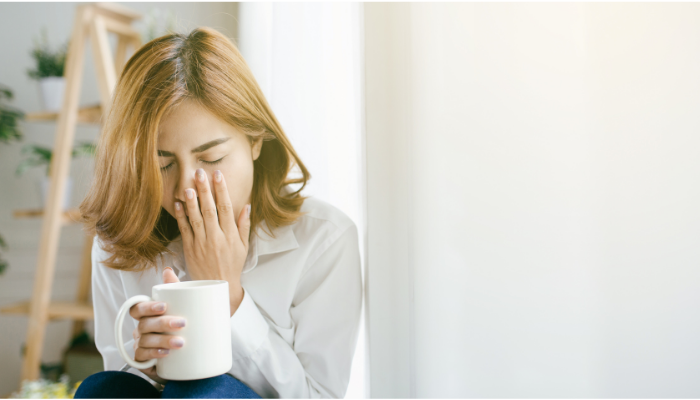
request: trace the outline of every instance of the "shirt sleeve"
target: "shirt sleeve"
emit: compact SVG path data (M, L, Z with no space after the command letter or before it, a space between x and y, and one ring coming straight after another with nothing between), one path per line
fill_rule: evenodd
M103 359L104 370L119 370L126 366L128 372L144 378L156 388L162 391L162 385L152 380L146 375L137 369L129 367L121 356L116 346L116 339L114 335L114 328L118 312L122 304L127 301L121 278L120 271L104 266L101 262L108 257L108 253L101 249L96 235L93 241L91 257L92 263L92 297L94 313L95 344ZM133 318L126 317L122 328L123 338L130 338L124 345L128 354L133 358L135 352L133 348L134 340L132 335L135 324Z
M293 325L282 333L294 334L291 346L277 330L271 328L245 288L243 300L231 319L233 363L230 373L264 398L341 398L345 395L350 378L351 366L359 332L362 298L361 265L357 229L354 224L326 239L327 247L309 261L310 267L304 270L299 280L290 312Z

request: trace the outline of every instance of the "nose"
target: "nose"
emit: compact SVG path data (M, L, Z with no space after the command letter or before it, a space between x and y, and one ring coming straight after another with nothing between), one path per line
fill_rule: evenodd
M179 171L180 173L175 190L175 199L182 203L184 211L187 215L186 198L186 189L190 188L195 189L195 194L196 196L195 175L195 169L187 166L182 166Z

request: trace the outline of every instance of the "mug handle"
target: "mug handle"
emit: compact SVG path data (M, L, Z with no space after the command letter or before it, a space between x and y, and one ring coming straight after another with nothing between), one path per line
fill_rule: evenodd
M156 358L143 362L136 361L129 356L124 346L122 328L125 317L132 306L140 302L153 301L152 297L145 295L136 295L127 300L121 307L118 314L115 325L115 332L116 344L122 358L132 367L138 369L146 369L155 365L157 361Z

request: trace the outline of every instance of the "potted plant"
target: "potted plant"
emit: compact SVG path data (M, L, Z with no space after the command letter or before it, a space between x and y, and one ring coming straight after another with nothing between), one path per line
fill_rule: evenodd
M36 62L36 68L27 70L29 77L39 81L42 101L44 110L52 112L58 112L61 108L65 87L64 70L69 42L55 51L51 51L48 42L45 26L42 30L42 41L34 40L35 46L30 53Z
M3 274L6 269L8 265L7 261L2 258L2 254L0 251L0 275ZM0 234L0 250L5 251L7 251L7 245L3 237Z
M18 127L18 121L24 119L25 115L22 111L12 108L3 103L7 100L12 100L13 96L13 92L7 86L0 84L0 142L9 144L13 141L18 141L22 139L22 135Z
M66 374L62 374L57 381L41 378L31 381L23 379L20 390L11 394L10 398L27 399L47 398L56 399L73 399L76 391L82 381L76 382L71 388L70 381L70 377Z
M7 100L12 100L13 96L13 93L10 88L4 85L0 84L0 142L9 144L13 141L18 141L22 139L22 134L18 127L18 121L24 119L25 115L22 111L12 108L4 103ZM7 245L3 237L0 234L0 275L7 269L8 263L2 256L2 252L7 250Z
M15 174L19 176L23 174L25 170L31 167L45 165L46 167L46 174L39 183L39 190L41 199L42 207L45 206L48 192L50 185L52 150L49 148L37 145L27 145L22 150L22 154L30 153L30 156L22 161L18 166ZM88 142L82 142L72 149L72 158L83 155L95 155L95 144ZM66 209L70 207L70 196L72 189L72 180L69 175L66 184L66 190L64 194L64 199L63 208Z

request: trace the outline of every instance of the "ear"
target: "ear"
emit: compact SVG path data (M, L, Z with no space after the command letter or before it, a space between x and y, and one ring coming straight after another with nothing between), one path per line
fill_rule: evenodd
M253 160L257 160L260 155L263 142L263 141L262 137L259 137L253 141L252 144L252 156Z

